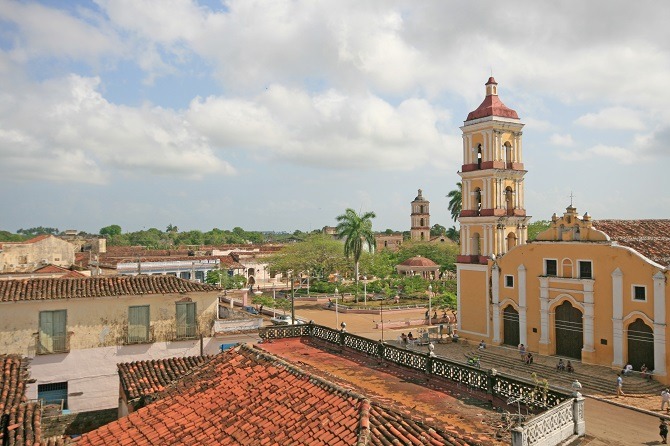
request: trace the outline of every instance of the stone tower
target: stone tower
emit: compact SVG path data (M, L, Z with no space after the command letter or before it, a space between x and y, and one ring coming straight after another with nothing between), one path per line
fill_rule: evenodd
M461 251L456 262L470 264L485 264L492 255L503 255L513 247L526 242L528 217L524 205L524 176L526 172L522 162L522 128L524 124L520 122L517 112L505 106L498 97L497 82L491 77L487 81L485 99L477 109L469 113L462 127L463 149L463 165L459 174L462 179L462 210L459 218Z
M411 203L411 241L428 241L430 238L430 222L429 201L424 199L420 188L416 197Z

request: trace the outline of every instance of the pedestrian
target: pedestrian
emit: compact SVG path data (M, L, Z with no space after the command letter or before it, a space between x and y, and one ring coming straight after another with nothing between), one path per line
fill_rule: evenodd
M668 427L666 422L665 420L661 418L661 420L659 428L659 433L661 437L662 441L663 444L667 444Z
M525 362L526 365L532 365L534 359L532 354L529 350L529 352L527 352Z
M670 411L670 392L668 388L665 388L661 393L661 400L662 398L661 405L661 411L665 410L664 409L665 407L666 411Z
M567 361L566 369L568 373L570 373L574 372L574 368L570 360Z
M640 369L642 378L645 379L647 378L648 370L647 365L643 363Z
M408 338L406 334L404 333L402 333L401 336L401 340L403 347L406 347L408 343Z
M562 358L559 358L559 360L557 366L557 370L560 371L565 371L565 366L564 362Z
M526 355L526 349L523 343L521 345L520 343L518 349L522 361L525 361Z
M486 345L484 340L482 339L479 344L478 348L480 349L478 350L482 350L486 348Z
M618 398L620 396L625 396L625 394L622 389L623 381L621 374L619 373L617 376L616 384L617 390L616 388L617 393L616 397Z

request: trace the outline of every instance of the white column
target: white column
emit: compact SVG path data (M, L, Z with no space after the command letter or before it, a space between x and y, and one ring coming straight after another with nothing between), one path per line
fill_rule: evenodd
M522 151L523 150L522 145L522 132L517 132L518 144L518 162L523 162Z
M470 145L469 142L469 136L464 134L463 136L462 134L462 144L463 144L462 148L463 164L467 164L468 162L468 153Z
M594 282L593 280L587 280L584 284L584 310L585 310L583 318L583 334L584 340L583 351L590 352L594 352L594 294L593 290Z
M548 284L549 280L547 277L540 277L540 318L540 344L544 344L546 345L550 343L549 334L549 288Z
M520 343L527 345L527 316L526 287L526 268L522 263L518 268L518 285L519 307L519 321Z
M494 263L492 269L492 298L493 320L493 337L492 342L495 344L501 344L500 329L500 299L499 295L500 289L499 283L500 271L497 263Z
M653 277L654 325L654 375L666 376L666 314L665 275L659 270Z
M488 225L482 225L482 236L480 239L481 246L480 247L480 251L482 255L486 255L488 254L489 244L488 229Z
M612 300L613 314L612 319L613 323L612 327L613 341L613 360L612 364L615 366L624 366L623 349L623 272L617 267L612 273Z

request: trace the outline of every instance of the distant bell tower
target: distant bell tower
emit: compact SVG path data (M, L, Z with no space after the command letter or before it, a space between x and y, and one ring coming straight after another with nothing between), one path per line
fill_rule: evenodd
M457 263L485 264L492 255L499 256L504 254L515 246L526 243L527 237L527 224L530 219L524 207L524 176L526 172L522 162L522 129L524 124L520 122L517 112L505 106L498 97L498 84L491 76L486 83L486 97L477 109L469 113L462 127L463 149L463 165L459 174L462 179L462 210L459 218L461 243L461 252L457 259Z
M411 241L428 241L430 238L430 222L429 201L425 200L422 194L422 190L420 188L416 197L411 203Z

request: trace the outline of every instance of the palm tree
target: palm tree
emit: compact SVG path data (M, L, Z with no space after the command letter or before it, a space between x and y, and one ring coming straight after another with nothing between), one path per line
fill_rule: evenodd
M338 223L336 230L337 236L344 239L344 255L348 258L352 255L355 263L355 274L356 288L358 291L359 271L359 262L363 249L364 241L370 248L374 248L376 245L374 234L372 230L372 219L376 217L375 212L367 212L361 215L356 213L352 208L347 208L344 214L338 216L336 219Z
M457 227L453 226L446 231L446 236L453 241L457 243L459 242L459 236L460 238L459 231L455 228Z
M450 191L447 196L450 200L448 206L448 208L454 221L457 221L462 209L462 183L458 181L457 185L457 189Z

